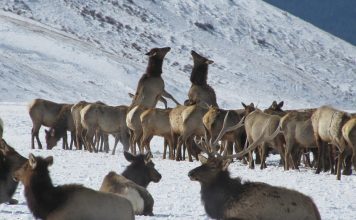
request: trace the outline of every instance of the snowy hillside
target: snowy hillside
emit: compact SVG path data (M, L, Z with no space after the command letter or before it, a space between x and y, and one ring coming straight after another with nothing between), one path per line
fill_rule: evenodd
M30 150L30 137L31 123L25 104L32 99L39 97L61 102L76 102L83 99L91 101L100 100L113 105L130 103L127 92L134 92L138 79L145 70L147 58L144 54L152 47L170 46L172 50L167 54L163 67L166 89L181 102L185 101L190 84L189 79L192 63L189 51L193 49L216 62L210 66L208 82L215 88L219 105L224 108L241 108L240 102L254 102L261 107L267 106L274 100L284 100L287 108L299 108L331 104L339 108L356 110L356 48L349 44L259 0L208 0L185 1L171 0L162 1L76 0L0 0L0 13L0 116L5 123L4 138L23 155L27 156L29 152L42 156L53 155L54 159L51 175L55 184L78 183L98 190L104 176L110 171L122 172L127 164L122 154L122 149L114 156L102 153L94 154L78 151L64 151L60 149L61 142L52 150ZM353 219L356 214L356 199L354 192L356 185L356 174L342 177L342 181L336 181L335 176L328 173L315 175L315 170L301 168L301 172L291 171L284 172L278 165L278 155L268 158L266 170L251 170L239 162L231 164L229 169L234 177L241 176L243 180L260 181L297 190L313 198L319 209L323 219ZM177 220L198 219L208 219L200 200L200 185L190 181L187 172L200 164L196 162L162 160L162 139L156 137L151 144L156 167L162 175L162 180L148 188L155 200L154 217L137 216L137 219L173 219ZM19 200L19 205L0 204L0 220L19 219L33 219L23 194L23 187L21 183L14 197ZM43 127L40 132L40 140L44 142Z
M3 13L1 17L0 53L1 77L1 87L5 89L0 101L27 101L31 98L40 97L66 101L76 101L80 99L100 99L109 103L127 103L126 92L133 91L137 80L144 70L147 60L143 54L150 48L158 46L169 46L173 49L167 56L164 66L164 75L168 91L176 95L181 102L185 99L189 85L188 79L192 63L189 51L193 49L216 61L210 68L209 81L217 91L218 103L223 107L240 107L240 102L258 102L262 106L268 105L274 99L285 100L288 107L318 106L324 104L331 104L341 108L356 108L356 48L320 30L263 2L256 0L216 1L155 1L43 0L34 1L24 0L3 0L0 4L0 8L40 22L45 26L27 19L22 22ZM16 82L13 88L9 89L9 82Z

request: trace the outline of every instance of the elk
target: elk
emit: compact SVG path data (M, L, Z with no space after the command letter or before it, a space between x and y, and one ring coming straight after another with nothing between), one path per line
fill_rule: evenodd
M144 106L138 105L129 110L129 111L126 116L126 124L130 131L130 135L131 139L130 144L131 152L136 155L136 144L138 144L139 150L142 153L144 153L144 149L141 145L141 141L143 132L140 116L145 110L148 110Z
M124 155L127 161L131 163L127 167L121 175L146 189L150 182L155 182L155 183L159 182L162 177L160 173L155 169L155 165L152 161L152 154L149 152L145 154L140 154L135 156L126 151L125 150Z
M353 118L352 118L345 123L342 128L342 133L343 137L348 145L352 150L352 158L351 160L354 167L356 170L356 118L354 115Z
M73 105L67 104L61 108L61 109L54 123L50 128L49 130L45 130L46 135L45 137L47 145L47 149L52 149L57 143L60 138L63 137L63 143L62 148L66 150L68 149L72 149L73 142L77 142L75 141L75 127L73 119L71 112L71 109ZM71 132L71 136L70 147L68 147L67 136L67 130ZM75 143L76 147L78 145Z
M228 169L231 160L220 156L217 157L209 154L208 158L198 155L202 165L192 170L187 174L192 181L198 181L201 185L201 198L206 212L210 218L217 219L237 219L282 220L286 219L293 220L307 219L312 220L320 220L321 218L318 210L315 204L311 198L297 191L281 187L272 186L268 184L257 182L242 182L240 178L231 178Z
M208 65L209 65L215 62L200 55L192 50L191 53L193 59L194 65L191 73L190 80L192 84L190 89L188 93L189 102L193 104L205 104L214 106L218 106L216 99L216 95L214 90L207 82L208 69Z
M0 117L0 138L1 140L3 135L3 131L4 125L2 119Z
M22 156L13 148L6 143L4 139L1 139L0 142L0 204L6 202L10 204L18 204L18 200L12 199L12 197L16 190L19 183L13 180L13 176L14 172L22 166L27 160L26 158Z
M161 96L172 99L176 104L179 104L169 93L164 90L164 82L161 76L162 72L163 59L170 50L170 47L163 48L153 48L145 55L149 56L148 66L147 66L145 75L143 74L138 83L136 91L131 104L130 109L137 105L141 105L147 108L151 108L156 106L157 102Z
M173 145L174 141L171 132L171 128L169 119L169 115L172 109L163 109L153 108L144 111L140 116L142 126L142 130L141 147L149 146L149 144L154 135L160 136L164 138L167 143L169 147L169 158L174 160ZM166 149L167 145L165 143L163 155L163 159L166 159Z
M62 109L66 104L61 104L42 99L34 99L34 100L30 102L28 106L30 118L31 118L33 125L31 135L31 148L33 149L35 148L34 139L36 138L39 150L40 149L42 149L42 145L39 138L39 132L41 125L43 125L47 127L52 127L56 121L57 118Z
M111 171L105 176L99 191L104 192L110 193L114 193L128 199L131 203L133 207L134 213L137 215L146 215L153 216L153 208L154 202L153 198L146 188L140 186L128 179L123 176Z
M129 131L126 125L125 120L128 107L123 105L117 106L110 106L99 104L89 104L83 108L80 112L81 123L83 127L87 130L86 134L86 138L87 144L90 148L95 148L93 141L93 137L96 131L100 130L104 133L108 134L112 134L116 137L115 142L114 148L111 154L115 154L115 151L119 140L123 145L125 151L129 149Z
M348 147L342 134L342 128L345 124L350 118L349 114L345 112L337 110L328 106L322 106L313 113L311 117L314 134L315 141L319 149L318 156L318 164L316 172L318 174L321 170L321 166L325 163L323 155L326 148L326 144L330 143L338 148L339 152L337 168L337 180L341 180L341 168L347 148Z
M211 140L216 139L222 127L223 121L225 116L228 111L223 109L218 108L210 105L208 112L204 115L203 119L203 123L207 133L206 137ZM243 140L246 135L244 128L240 128L233 131L227 133L220 139L223 141L228 141L228 148L235 142L235 151L237 152L242 150L243 146ZM227 122L229 127L230 126L237 123L241 120L245 113L245 110L230 110L229 118ZM232 149L226 148L225 153L232 154Z
M280 123L281 130L284 136L285 142L286 143L285 148L285 166L286 170L289 170L289 162L291 158L293 165L293 169L298 169L298 159L297 157L302 149L313 148L317 148L315 141L313 133L313 129L311 119L312 112L294 112L290 112L281 118Z
M129 200L120 196L109 193L100 192L75 184L54 186L50 177L48 167L54 163L52 155L46 158L36 157L31 153L27 162L18 170L14 173L14 179L23 183L25 195L29 209L33 214L35 218L50 220L64 219L69 220L85 219L87 220L108 219L129 220L134 219L134 215L132 206Z

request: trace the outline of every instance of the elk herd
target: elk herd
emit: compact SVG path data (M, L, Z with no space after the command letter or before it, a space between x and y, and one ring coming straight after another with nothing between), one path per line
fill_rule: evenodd
M352 167L356 168L356 116L327 106L311 109L282 110L283 103L274 101L268 109L260 110L252 103L248 105L243 103L241 108L228 110L219 108L214 90L207 82L208 68L212 61L191 50L193 65L190 77L191 85L187 98L182 106L165 88L164 82L161 76L164 58L171 48L152 48L147 54L148 63L145 73L139 79L135 94L129 94L133 102L129 105L109 106L102 102L93 103L82 101L74 104L58 103L42 99L35 99L29 105L29 114L33 125L31 133L31 148L35 149L35 138L39 149L43 148L38 134L41 126L50 127L45 132L46 147L51 150L62 137L64 149L86 150L90 152L109 151L109 134L116 139L112 151L114 155L118 142L122 143L125 158L131 163L121 175L110 171L104 178L99 192L79 185L53 186L48 169L53 163L53 157L42 158L30 154L28 159L21 156L2 139L3 124L0 118L1 147L0 152L0 202L17 203L12 197L19 181L23 183L28 207L36 218L47 219L134 219L134 215L153 215L154 199L146 188L151 181L159 182L162 176L154 167L150 145L153 136L164 137L164 160L169 149L168 158L172 160L185 160L187 150L188 161L200 160L202 165L190 171L188 175L191 180L200 182L202 202L208 215L214 219L320 219L320 215L316 206L310 198L299 192L262 183L252 182L241 182L240 178L232 179L227 169L234 159L241 160L252 169L258 164L262 170L267 167L266 158L272 152L280 155L280 163L286 171L291 168L298 170L303 160L305 167L316 167L316 173L330 170L340 180L341 174L348 175L352 174ZM169 109L166 98L170 99L178 105ZM159 100L165 105L165 109L155 108ZM71 133L70 144L67 139L67 131ZM314 160L310 162L310 152Z

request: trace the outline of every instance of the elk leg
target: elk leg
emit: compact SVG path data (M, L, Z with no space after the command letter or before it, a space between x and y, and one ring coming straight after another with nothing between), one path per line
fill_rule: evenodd
M317 165L316 174L319 174L321 172L322 164L324 164L324 152L325 146L323 142L323 140L322 142L319 136L317 136L315 137L317 146L319 150L318 153L318 158Z
M342 163L344 158L345 150L343 150L341 151L340 149L340 153L338 158L337 169L337 180L340 180L341 178L341 169Z
M168 98L169 98L173 101L178 105L180 105L180 103L176 100L174 98L171 94L164 90L163 89L162 96Z
M176 160L177 161L183 160L182 159L181 151L182 145L183 144L182 141L183 143L182 139L181 135L178 139L177 147Z
M67 150L68 148L67 136L67 132L66 131L63 135L62 140L62 148L63 150Z
M163 159L166 159L167 145L167 141L165 137L164 139L164 148L163 155ZM171 153L171 152L170 151L170 153Z
M352 168L351 155L346 155L348 156L345 156L344 162L345 164L344 169L342 173L342 175L351 175L352 173Z
M265 159L266 161L266 149L267 147L265 143L262 143L260 147L260 151L261 163L260 168L261 170L265 168L266 168Z
M42 145L39 138L39 132L40 126L37 126L37 125L33 127L32 132L32 149L36 148L34 146L34 139L35 137L38 145L39 150L40 149L42 149Z

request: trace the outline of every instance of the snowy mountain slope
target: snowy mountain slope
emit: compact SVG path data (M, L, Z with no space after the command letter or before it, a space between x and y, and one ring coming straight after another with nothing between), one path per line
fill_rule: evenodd
M164 75L168 91L176 95L181 102L185 99L189 86L189 75L192 63L189 52L192 48L216 61L210 68L209 81L216 90L219 104L223 107L239 107L241 101L250 102L257 102L266 107L273 99L284 99L288 108L315 106L331 104L337 107L351 109L356 107L356 51L355 47L320 30L261 1L255 0L223 1L135 1L61 0L15 1L5 0L0 2L0 8L36 20L49 26L59 34L60 38L52 36L46 47L37 47L45 39L35 36L24 44L17 40L11 41L14 37L1 32L1 54L11 57L10 61L3 57L0 63L7 63L1 72L11 75L21 86L13 87L11 99L1 98L2 101L11 101L14 95L18 101L26 101L35 97L54 98L58 100L75 101L79 99L101 99L110 103L127 102L126 92L134 90L136 81L144 70L147 59L143 55L149 48L157 46L171 46L172 50L168 55L164 65ZM23 75L25 71L34 74L39 70L43 75L35 85L60 84L51 91L39 90L27 83L32 77ZM41 33L29 30L27 26L16 24L17 28L22 28L26 37L35 34L49 36L48 32ZM50 59L53 54L37 55L49 52L51 46L56 52L56 60ZM77 40L65 40L65 47L61 45L63 35L69 35ZM28 67L16 66L10 62L24 63L22 59L27 59ZM30 51L28 58L22 55L22 47ZM86 45L91 49L78 50L79 45ZM66 91L63 95L58 95L58 91ZM89 63L85 57L91 57ZM78 84L84 84L78 90ZM49 59L51 64L47 66Z

